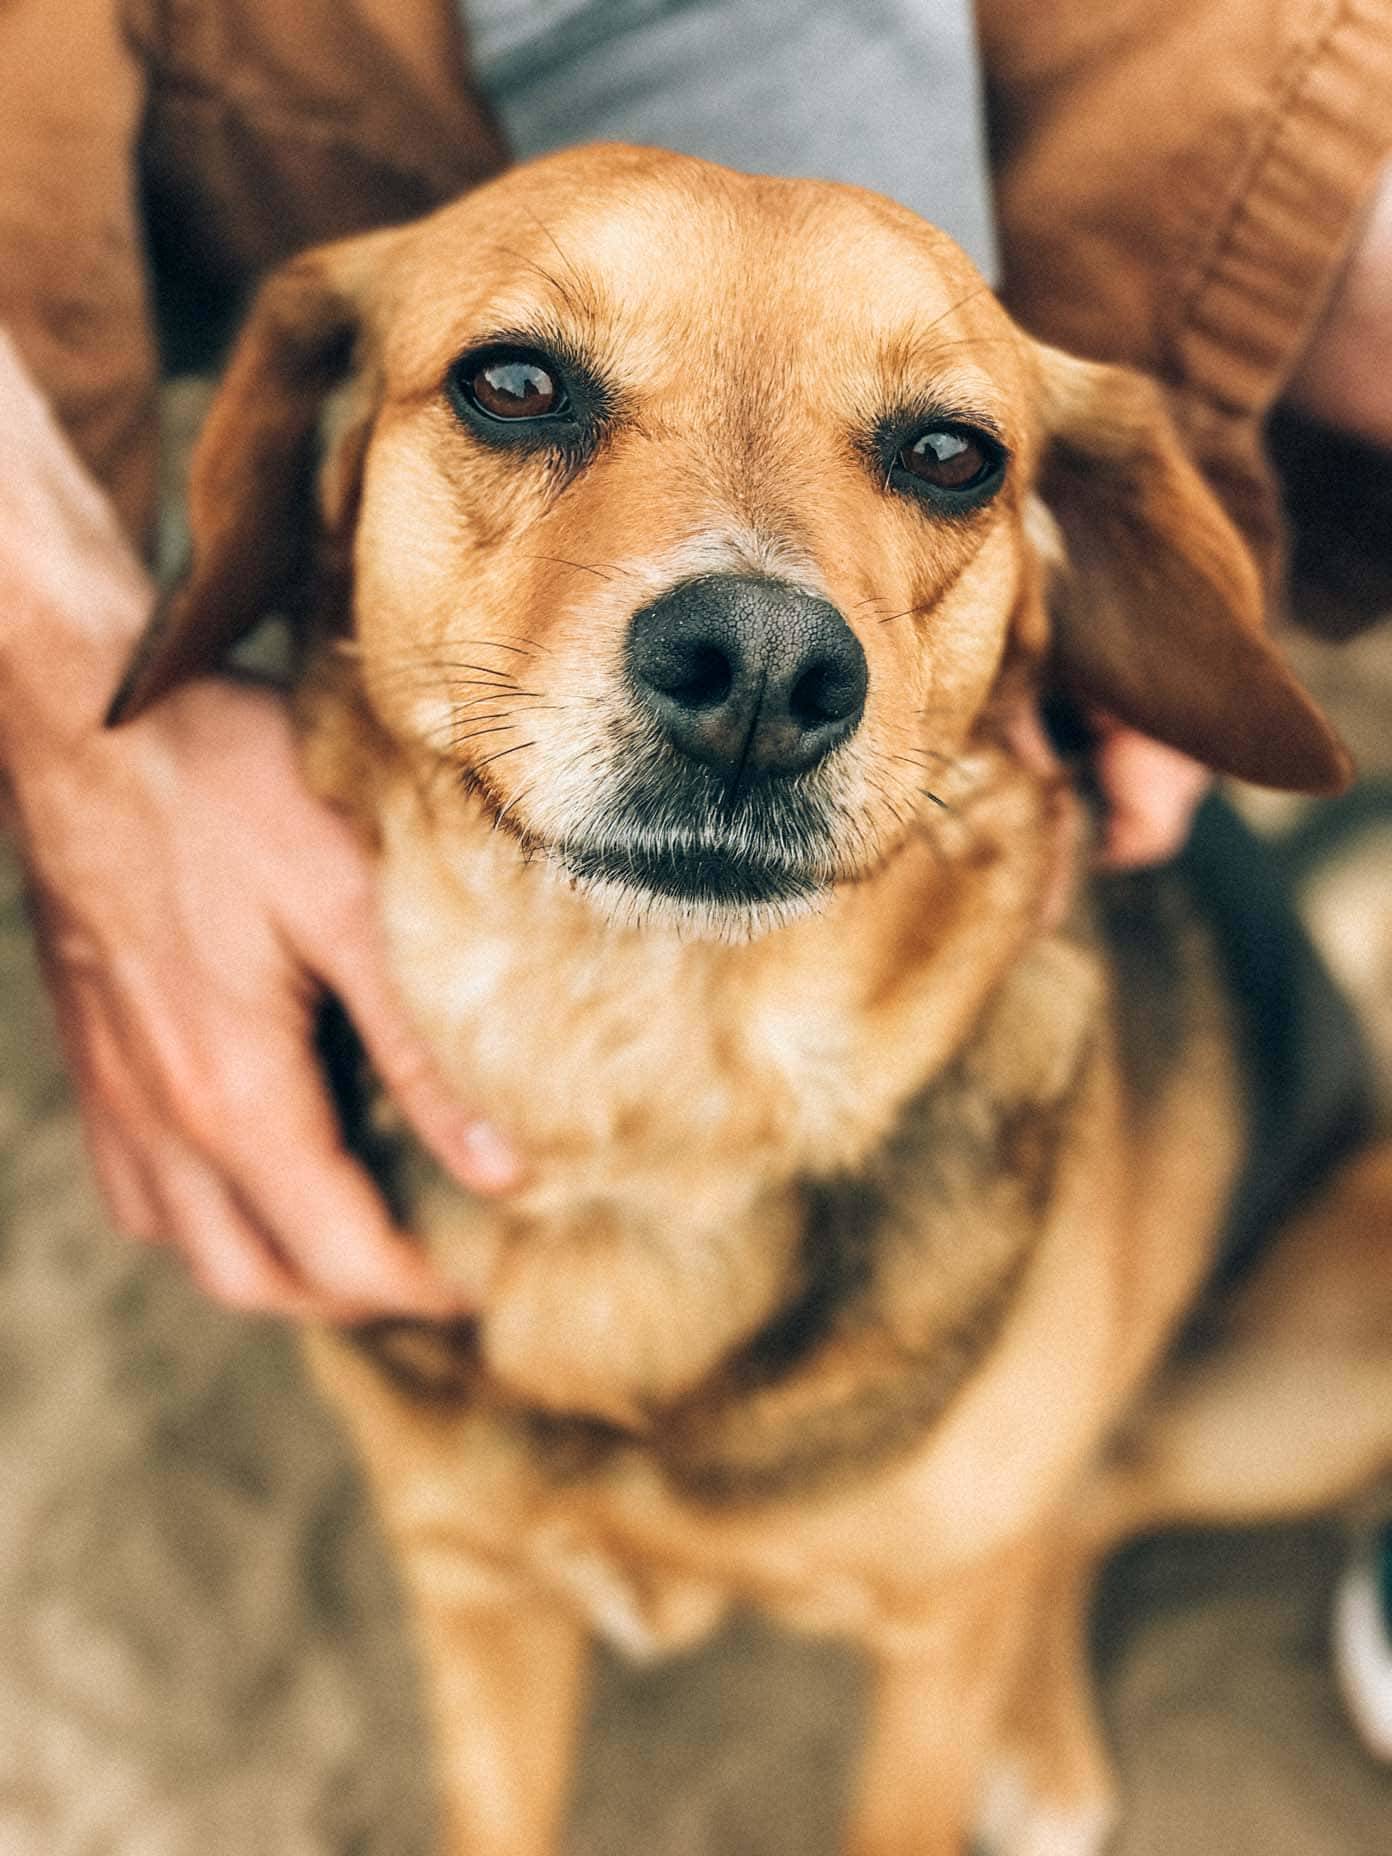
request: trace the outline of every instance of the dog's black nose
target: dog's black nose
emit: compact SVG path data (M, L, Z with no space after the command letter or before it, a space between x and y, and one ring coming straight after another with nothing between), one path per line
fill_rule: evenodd
M639 699L680 752L722 770L789 774L809 769L856 729L864 708L868 670L860 643L835 607L778 580L716 574L684 583L634 615L627 642L629 672Z

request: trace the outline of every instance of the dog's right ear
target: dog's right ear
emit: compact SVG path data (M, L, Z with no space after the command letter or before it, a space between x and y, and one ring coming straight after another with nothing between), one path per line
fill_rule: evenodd
M1064 558L1052 589L1055 673L1067 692L1216 769L1262 785L1315 793L1341 790L1352 774L1351 760L1335 732L1265 636L1262 587L1249 552L1182 446L1155 385L1127 369L1085 362L1036 343L1048 444L1040 479L1041 494L1062 536Z
M131 720L179 683L216 665L236 642L297 589L308 563L316 526L315 483L320 452L320 413L327 394L350 378L373 278L399 233L393 229L310 251L275 271L260 288L194 449L187 494L192 556L186 573L162 599L142 637L107 716L109 726Z

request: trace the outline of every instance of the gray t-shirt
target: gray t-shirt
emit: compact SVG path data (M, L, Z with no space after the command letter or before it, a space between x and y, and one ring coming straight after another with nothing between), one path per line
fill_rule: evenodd
M668 147L746 170L853 182L896 198L953 234L990 278L996 271L972 0L463 0L477 75L517 155L526 156L581 142L610 139Z

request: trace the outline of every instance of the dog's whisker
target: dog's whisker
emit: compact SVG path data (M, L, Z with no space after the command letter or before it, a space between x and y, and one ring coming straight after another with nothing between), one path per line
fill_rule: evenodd
M386 669L380 680L385 686L393 688L415 681L426 687L435 687L442 679L454 687L472 686L502 689L516 688L515 680L501 671L495 671L489 668L443 663L419 663ZM456 674L464 669L481 669L483 674L464 676Z
M537 744L534 740L514 745L490 755L476 764L476 771L480 771L494 762L511 754Z
M482 728L480 724L495 722L502 726L516 726L509 721L511 711L504 710L462 718L454 717L432 730L426 732L421 738L425 745L445 749L456 747L482 734L496 731L490 728Z
M485 727L476 727L470 726L450 738L450 744L457 747L516 726L514 722L504 719ZM482 720L489 718L476 718Z
M516 645L493 638L461 638L455 641L461 646L468 647L494 648L527 658L532 653Z
M464 731L470 729L476 724L509 719L511 712L505 710L488 712L461 719L456 719L453 723L445 725L434 733L447 733L450 729ZM468 737L462 733L451 733L450 738L456 740Z
M531 699L537 697L540 692L514 688L510 690L505 689L500 686L492 686L484 689L480 694L460 700L455 706L459 709L466 709L501 695L510 695L515 697Z
M516 807L523 805L532 792L533 787L529 786L516 793L495 814L492 821L492 829L497 830L503 823L509 811Z

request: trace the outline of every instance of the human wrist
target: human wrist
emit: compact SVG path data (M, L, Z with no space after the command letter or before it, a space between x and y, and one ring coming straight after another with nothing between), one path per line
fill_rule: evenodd
M102 727L108 706L150 613L151 589L138 570L98 576L65 600L10 598L0 634L0 766L14 774L27 765L69 751Z
M1372 444L1392 449L1392 164L1383 169L1346 262L1324 314L1287 389L1287 401L1318 420Z
M0 766L14 770L16 758L47 757L99 729L115 687L149 615L153 588L105 492L78 455L7 333L0 325Z

